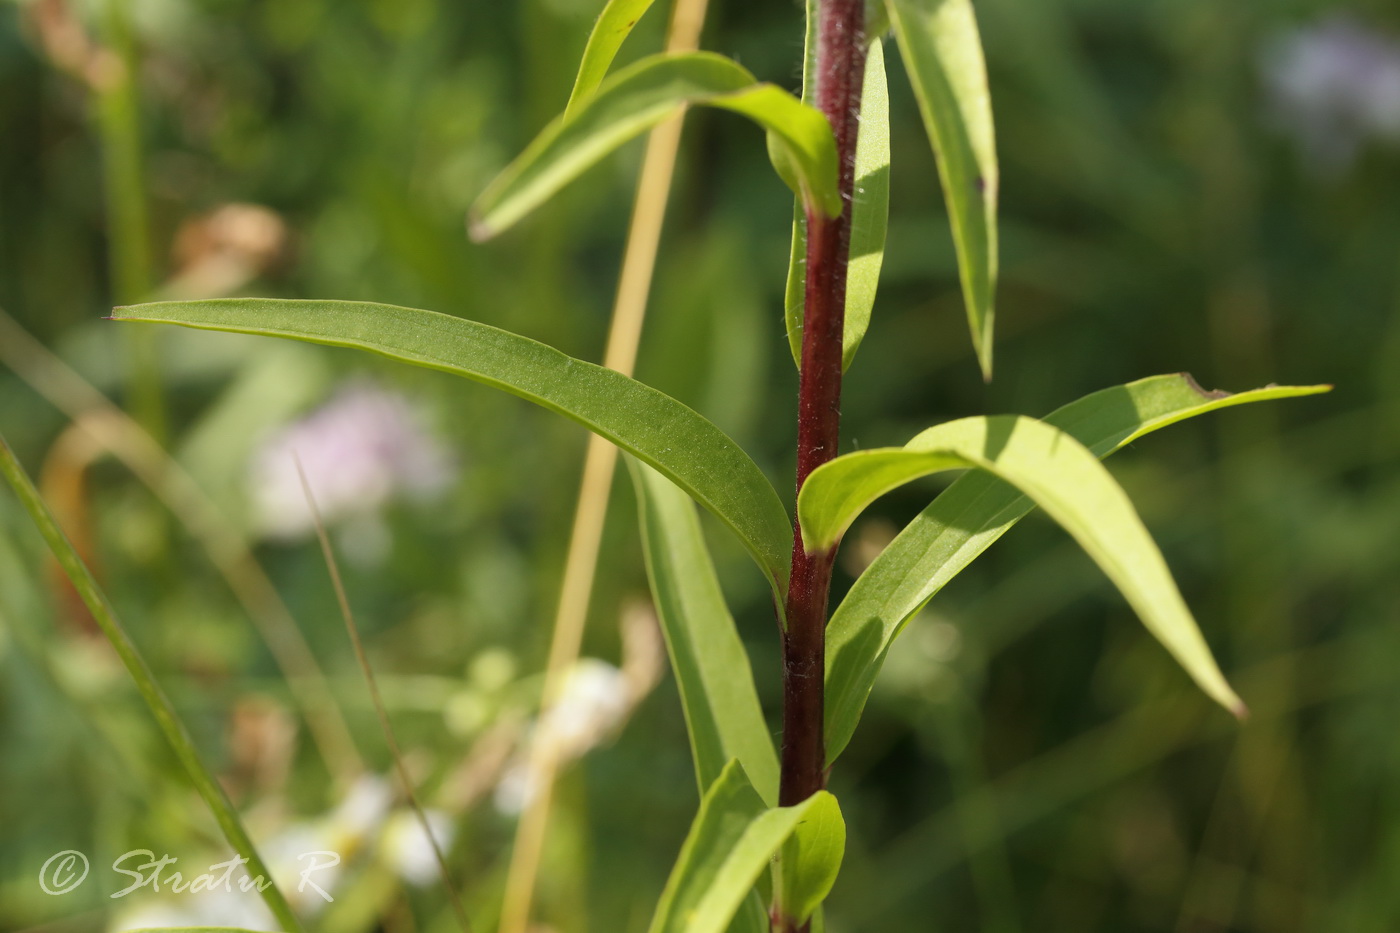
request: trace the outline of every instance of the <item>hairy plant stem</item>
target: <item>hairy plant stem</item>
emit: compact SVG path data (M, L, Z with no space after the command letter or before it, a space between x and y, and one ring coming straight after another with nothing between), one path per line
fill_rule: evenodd
M842 369L842 344L855 153L866 51L863 0L821 0L816 50L814 103L832 123L839 159L839 184L845 206L840 217L829 218L810 208L806 211L807 239L804 317L800 379L796 484L799 491L811 471L834 457L838 450ZM824 633L834 552L807 553L799 527L795 533L787 605L787 625L783 640L784 670L783 738L780 804L795 805L824 787L825 779L823 728ZM800 928L780 917L782 931Z

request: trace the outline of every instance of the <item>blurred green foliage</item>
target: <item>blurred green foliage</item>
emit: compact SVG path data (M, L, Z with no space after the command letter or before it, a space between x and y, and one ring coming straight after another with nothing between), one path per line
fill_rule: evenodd
M851 830L845 869L828 903L828 930L1392 931L1400 925L1400 735L1395 730L1400 639L1400 376L1400 150L1380 139L1343 164L1318 165L1280 128L1260 63L1278 36L1340 12L1334 4L979 0L1003 176L997 381L984 386L969 347L939 186L907 82L891 80L893 206L883 280L869 335L846 380L846 449L900 443L933 422L972 413L1042 413L1084 393L1151 373L1190 370L1209 388L1335 381L1331 396L1217 414L1147 439L1113 461L1254 719L1242 730L1200 696L1081 553L1046 520L1027 521L935 600L892 657L854 742L831 778ZM427 0L94 0L70 5L83 29L100 38L107 3L129 14L137 56L149 239L159 281L186 271L203 254L190 222L231 201L269 207L288 238L240 292L384 301L463 314L596 359L601 350L639 149L608 161L497 243L469 245L462 218L478 191L564 102L597 3L580 0L456 4ZM453 453L458 473L442 499L387 508L388 549L350 572L348 586L401 738L429 788L441 790L503 710L528 713L546 643L584 438L581 429L461 381L341 353L205 334L160 335L171 452L239 523L252 527L245 466L269 431L325 401L343 379L363 374L408 396ZM90 852L96 877L117 854L142 846L199 865L216 838L130 686L86 631L13 500L0 495L0 927L100 931L113 922L103 884L48 898L34 881L46 857L64 848ZM65 418L8 370L0 371L0 426L51 491L76 474L102 580L200 742L264 838L335 808L342 793L302 734L282 776L259 773L257 742L291 707L284 681L242 610L178 521L114 460L73 455ZM780 478L789 475L795 387L781 320L791 202L750 128L720 115L691 115L638 375L706 413ZM130 355L101 317L111 304L100 132L90 92L41 42L38 1L0 5L0 306L98 386L120 399ZM643 929L695 804L675 687L664 681L616 735L566 774L541 891L541 920L562 931ZM262 545L257 553L305 631L374 770L389 764L310 538ZM768 79L794 87L802 54L799 5L715 3L705 43ZM327 929L443 928L451 919L441 894L362 863L352 892L321 916ZM621 486L608 529L586 653L617 662L623 602L646 591L633 505ZM462 817L451 855L481 929L490 929L514 821L488 796ZM770 717L777 712L776 639L765 585L725 534L711 536ZM928 485L891 495L848 535L837 586L930 495ZM1400 37L1394 5L1359 2L1344 10L1370 29ZM627 61L658 48L663 17L653 12L622 52Z

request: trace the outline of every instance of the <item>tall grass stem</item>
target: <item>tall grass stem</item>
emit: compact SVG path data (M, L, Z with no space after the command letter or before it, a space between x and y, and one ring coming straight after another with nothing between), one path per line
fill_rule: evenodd
M262 897L277 920L288 933L301 933L301 924L262 861L225 791L201 760L193 742L173 706L121 624L112 605L57 523L4 437L0 435L0 472L7 480L67 576L132 677L163 734L228 841L237 854L247 860L247 872L252 876L263 876L269 883L261 889Z
M451 905L464 933L471 933L472 928L465 909L453 884L445 858L415 791L413 781L406 766L352 612L336 558L311 487L299 458L294 458L298 476L310 510L317 536L346 629L358 663L366 680L366 685L405 795L418 820L432 851Z
M651 130L644 152L603 363L629 376L634 368L683 126L683 116L677 116ZM590 434L557 608L542 695L541 716L558 701L581 647L617 458L616 447L596 435ZM554 778L559 766L556 749L542 732L528 752L534 792L520 817L506 883L499 933L526 933L547 831ZM709 0L675 0L665 48L671 53L697 49Z

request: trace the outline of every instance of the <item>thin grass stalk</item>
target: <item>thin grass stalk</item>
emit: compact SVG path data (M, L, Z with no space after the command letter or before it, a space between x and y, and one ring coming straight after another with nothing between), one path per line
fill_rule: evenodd
M260 886L262 897L280 925L289 933L301 933L301 924L265 866L225 791L200 759L192 740L173 706L121 624L112 605L57 523L4 437L0 435L0 469L90 612L126 667L166 739L234 851L247 861L248 874L265 878L269 884Z
M0 308L0 361L115 457L158 497L205 551L266 644L304 718L311 739L334 779L343 785L364 768L352 736L319 663L286 604L253 555L247 541L193 479L146 430L34 338Z
M97 128L102 155L105 217L110 285L116 305L146 300L154 286L148 209L146 201L140 107L137 84L138 62L129 13L129 0L107 0L104 12L104 37L111 55L103 57L107 67L94 70L93 94ZM127 405L132 414L155 439L166 437L167 423L159 361L159 333L146 327L127 334Z
M308 504L317 536L344 623L358 663L365 678L370 699L375 711L404 793L430 845L452 908L464 933L471 933L472 928L465 909L453 884L445 858L419 801L394 732L348 600L341 573L318 506L299 457L295 461L298 476Z
M683 126L683 115L657 126L649 135L640 172L603 364L629 376L634 368ZM541 719L558 700L581 648L617 458L616 447L596 435L589 438L542 691ZM554 745L541 734L530 746L529 765L534 791L520 818L507 877L499 933L526 933L547 831L554 780L560 763ZM697 49L709 0L676 0L668 30L666 51L683 52Z

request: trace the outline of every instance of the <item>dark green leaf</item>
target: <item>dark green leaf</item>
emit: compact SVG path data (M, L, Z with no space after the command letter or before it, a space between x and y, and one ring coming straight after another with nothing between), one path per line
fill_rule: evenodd
M359 348L418 365L450 372L515 394L576 421L657 469L716 515L737 534L756 559L777 594L785 593L792 528L777 493L748 455L714 425L678 401L618 372L566 356L544 344L489 326L434 312L363 302L225 299L187 302L161 302L115 309L115 319L172 323L204 329L285 337L328 345Z

